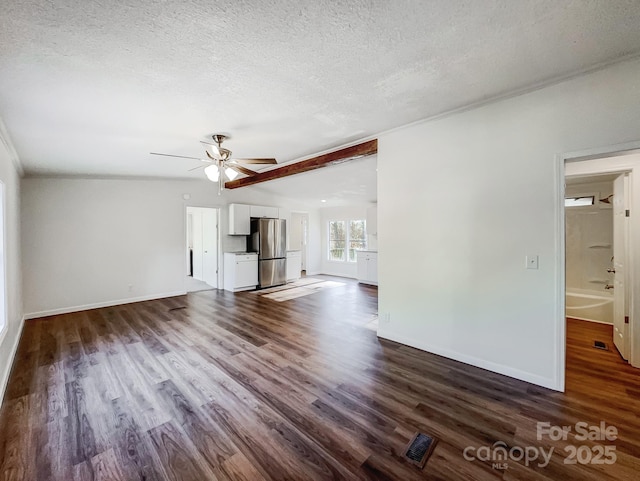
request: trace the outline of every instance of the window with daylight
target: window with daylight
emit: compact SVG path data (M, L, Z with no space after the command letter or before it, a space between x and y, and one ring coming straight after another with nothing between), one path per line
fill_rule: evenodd
M356 262L356 251L366 249L366 225L365 220L352 220L344 221L329 221L329 235L328 258L331 261L346 262Z
M328 258L332 261L345 261L346 234L345 221L329 221L329 249Z
M0 340L5 333L6 323L6 271L4 251L5 251L4 239L5 239L4 233L5 225L5 191L4 184L0 181Z
M349 255L348 262L356 262L356 251L366 249L366 241L365 220L351 220L349 223L349 242L348 240L349 249L348 253Z
M565 207L578 207L593 206L595 202L595 195L588 195L584 196L570 197L565 198Z

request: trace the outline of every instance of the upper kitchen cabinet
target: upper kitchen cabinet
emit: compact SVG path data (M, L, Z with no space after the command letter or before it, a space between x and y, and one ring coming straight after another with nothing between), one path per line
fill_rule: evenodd
M229 235L250 235L250 221L252 206L241 204L229 204Z
M377 236L377 205L367 208L366 217L366 226L367 234Z
M278 207L256 206L252 205L250 208L250 217L255 218L278 218Z

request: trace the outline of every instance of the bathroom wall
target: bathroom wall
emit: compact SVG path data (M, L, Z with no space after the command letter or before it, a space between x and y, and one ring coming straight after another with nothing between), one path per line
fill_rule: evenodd
M613 193L613 181L574 184L567 181L565 197L596 194L596 205L592 206L566 208L566 282L567 290L577 289L604 292L605 283L613 284L613 275L606 272L611 265L611 258L613 254L613 212L610 204L598 201L605 198Z

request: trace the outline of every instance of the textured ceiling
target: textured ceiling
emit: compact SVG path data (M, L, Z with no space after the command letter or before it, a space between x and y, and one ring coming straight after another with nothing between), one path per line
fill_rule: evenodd
M238 156L274 156L284 163L426 117L565 77L640 52L640 1L493 0L444 1L284 0L143 0L115 2L90 0L1 0L0 5L0 113L27 174L91 175L202 176L202 171L186 172L198 162L149 156L150 151L202 156L199 140L214 132L230 132L234 137L227 145Z

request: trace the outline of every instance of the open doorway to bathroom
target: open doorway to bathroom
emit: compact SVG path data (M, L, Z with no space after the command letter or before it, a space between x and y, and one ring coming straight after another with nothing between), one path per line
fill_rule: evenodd
M611 363L612 368L629 363L637 367L640 360L634 350L638 347L633 338L635 324L633 286L637 284L636 266L640 260L640 252L634 239L640 239L632 215L634 211L640 213L634 206L640 201L640 189L633 186L640 176L640 153L622 153L598 158L576 159L565 163L565 301L567 342L585 346L580 358L574 359L567 358L566 363L583 362L587 359Z
M185 258L187 275L184 289L188 292L206 290L218 287L218 261L219 255L218 250L218 210L214 208L192 207L186 207L186 254Z

